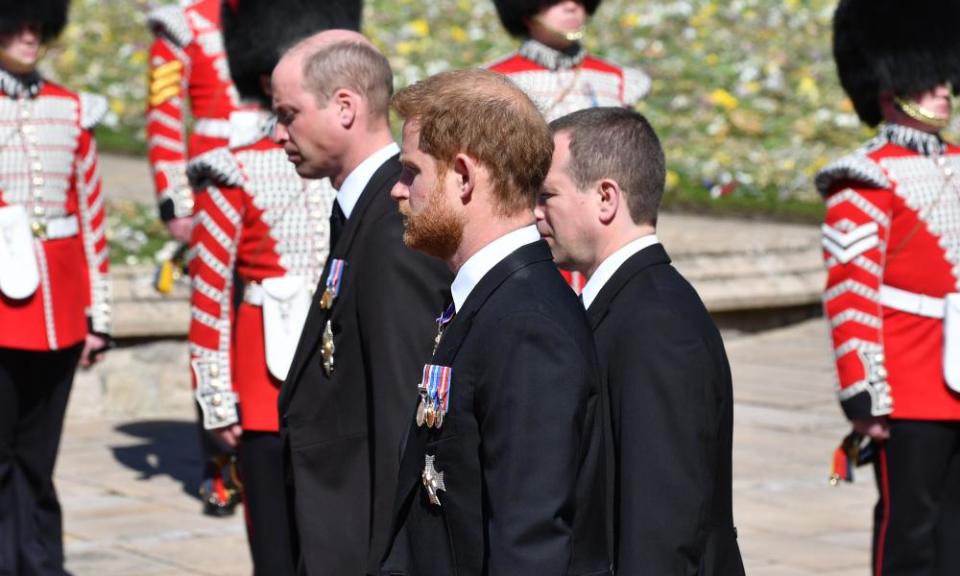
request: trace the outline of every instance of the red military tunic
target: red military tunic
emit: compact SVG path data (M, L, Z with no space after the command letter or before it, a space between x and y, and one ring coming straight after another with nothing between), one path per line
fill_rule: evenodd
M195 225L191 242L192 318L189 331L189 345L195 385L208 430L239 422L245 430L278 431L277 399L281 382L268 371L265 353L262 305L252 301L265 279L289 276L302 277L311 290L317 285L329 247L329 215L335 193L327 180L301 180L283 150L265 137L265 115L260 113L261 129L238 128L229 148L221 148L200 155L190 163L189 172L196 189L205 192L196 196ZM233 313L234 270L245 285L243 304ZM252 112L240 112L233 117L249 117ZM234 403L241 405L239 417Z
M597 107L633 107L646 96L650 88L650 79L645 73L637 69L620 67L590 55L582 48L575 55L568 55L532 39L527 39L515 53L487 66L491 70L509 76L534 102L549 121L582 109ZM561 271L568 282L579 293L587 281L578 272Z
M943 374L943 319L904 311L903 303L890 302L890 291L908 292L907 303L915 303L920 295L937 300L960 289L960 178L960 148L945 144L936 136L898 125L881 125L878 136L858 151L826 167L816 178L817 187L826 198L827 210L823 231L824 256L829 274L823 304L831 326L839 383L839 398L849 419L888 415L897 419L960 420L960 396L947 387Z
M238 96L230 78L220 27L221 0L196 0L158 8L147 18L156 36L149 55L150 81L147 111L147 127L148 157L153 173L161 213L165 219L191 216L193 208L193 196L185 174L187 160L203 152L225 145L229 137L229 116L238 106ZM188 142L186 135L184 112L185 98L189 98L190 114L194 123Z
M0 295L0 347L36 351L56 350L82 343L89 331L105 334L110 333L110 292L108 250L105 234L106 225L97 150L92 130L107 111L106 101L102 97L75 93L35 76L25 82L0 69L0 207L20 205L26 209L34 235L33 243L40 280L38 289L27 298L16 300Z

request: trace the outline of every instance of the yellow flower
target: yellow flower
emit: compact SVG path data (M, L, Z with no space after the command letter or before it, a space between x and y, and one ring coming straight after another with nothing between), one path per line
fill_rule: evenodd
M460 26L455 25L450 28L450 36L453 41L459 43L463 43L467 41L468 37L467 32Z
M430 29L429 24L426 20L421 18L411 21L409 25L411 29L415 35L422 38L428 36L430 33Z
M702 27L717 13L717 5L713 2L709 2L702 6L699 11L690 18L690 22L693 27L698 28Z
M673 189L677 187L680 181L680 178L678 173L672 170L668 170L666 174L666 189Z
M131 56L131 63L135 65L141 65L147 62L148 53L144 50L136 50Z
M800 96L813 103L819 101L820 97L820 93L815 81L811 76L804 76L800 81L797 91Z
M711 103L728 111L735 109L739 106L739 102L737 98L729 92L723 89L716 89L710 93L708 97Z
M415 43L408 41L401 41L396 44L396 51L398 55L403 56L407 56L415 51Z
M621 26L628 29L636 28L639 24L640 20L638 15L633 13L624 14L620 19Z
M77 56L77 51L72 48L66 48L59 56L60 63L65 66L72 66L76 62Z
M706 64L711 65L716 65L719 61L719 57L717 54L711 53L705 57L705 60Z
M112 98L109 102L109 106L112 112L118 116L122 116L126 109L126 105L121 99L117 98Z

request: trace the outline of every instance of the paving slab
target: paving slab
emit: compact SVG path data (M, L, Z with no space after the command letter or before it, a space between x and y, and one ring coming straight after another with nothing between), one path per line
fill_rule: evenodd
M71 402L56 475L65 515L65 538L68 567L76 576L167 575L243 575L251 572L241 515L224 519L203 517L195 494L200 464L186 369L186 345L181 341L159 341L112 351L106 362L78 377ZM834 398L830 348L826 323L818 318L792 327L727 340L735 386L734 510L748 574L762 576L848 576L866 574L869 566L871 513L876 494L870 470L859 470L857 483L832 488L827 482L832 451L847 428ZM105 406L104 385L112 378L140 378L143 399L134 394L120 406Z

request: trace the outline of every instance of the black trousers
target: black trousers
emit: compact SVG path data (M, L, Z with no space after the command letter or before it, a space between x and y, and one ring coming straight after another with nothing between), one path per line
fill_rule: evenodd
M59 351L41 352L0 349L0 576L64 575L61 510L52 479L68 399L82 346Z
M244 504L246 508L248 533L254 567L254 576L295 576L295 561L291 546L290 522L287 512L282 450L282 441L279 433L244 431L239 444L239 462L241 478L244 486Z
M890 438L880 450L874 467L880 496L875 510L873 560L873 576L960 576L960 421L927 421L891 420Z

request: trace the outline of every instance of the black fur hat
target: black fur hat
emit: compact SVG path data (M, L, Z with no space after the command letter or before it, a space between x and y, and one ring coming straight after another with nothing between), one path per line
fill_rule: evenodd
M258 99L269 107L269 99L262 91L261 78L270 74L284 52L300 40L320 31L331 29L359 30L363 0L235 0L224 2L222 10L222 22L225 47L232 79L240 95L246 99Z
M879 95L887 91L900 96L912 95L951 81L955 90L960 86L960 2L939 0L841 0L834 15L834 55L841 84L853 103L858 115L864 123L874 127L882 121Z
M493 0L504 28L514 37L528 37L528 27L524 21L534 16L543 8L559 2L561 0ZM592 16L602 0L580 0L589 16Z
M40 26L42 42L46 43L57 38L67 23L69 0L0 0L0 34L8 34L14 32L23 24L36 24Z

